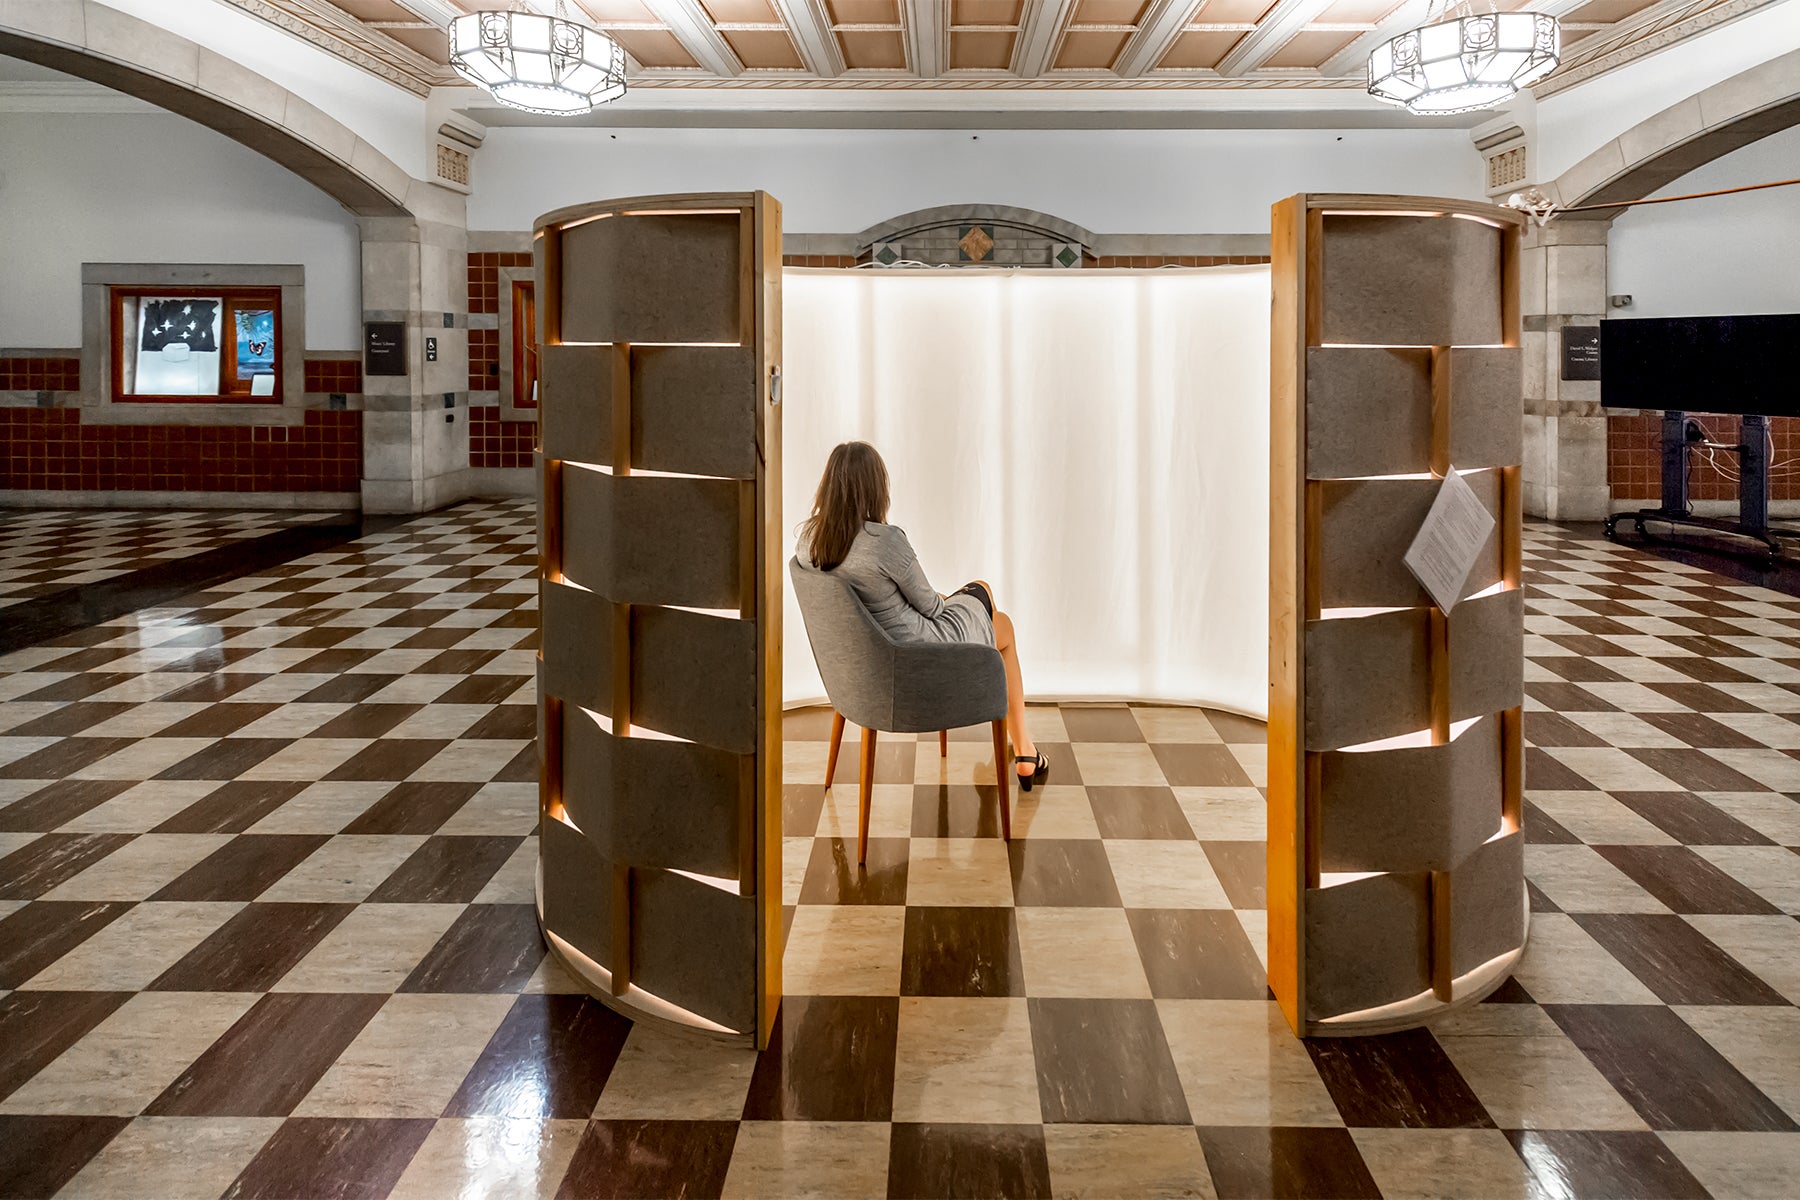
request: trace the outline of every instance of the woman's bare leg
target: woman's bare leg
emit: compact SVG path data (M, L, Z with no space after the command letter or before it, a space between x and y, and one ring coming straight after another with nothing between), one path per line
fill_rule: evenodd
M1037 750L1026 728L1025 695L1017 650L1014 626L1007 614L996 609L993 620L997 648L1002 655L1006 673L1008 703L1007 724L1016 755L1034 757ZM1016 771L1022 778L1035 774L1035 765L1027 764L1016 764ZM990 585L988 589L991 598L993 593Z

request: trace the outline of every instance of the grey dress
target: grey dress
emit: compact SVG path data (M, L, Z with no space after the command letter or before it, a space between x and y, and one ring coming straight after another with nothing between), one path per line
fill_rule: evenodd
M905 534L898 526L867 522L844 559L831 573L847 581L879 625L898 642L965 642L994 646L995 640L991 618L979 598L963 592L944 598L930 585Z

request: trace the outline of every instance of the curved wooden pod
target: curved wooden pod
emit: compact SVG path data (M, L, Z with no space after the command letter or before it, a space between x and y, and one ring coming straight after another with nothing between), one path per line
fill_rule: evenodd
M1299 195L1274 206L1271 356L1271 561L1268 887L1270 984L1298 1034L1365 1034L1418 1024L1500 986L1523 949L1526 913L1522 868L1522 599L1519 564L1522 403L1517 255L1519 214L1481 204L1421 197ZM1496 521L1448 614L1439 610L1403 561L1449 471L1461 474Z
M780 997L780 432L776 390L780 357L780 208L768 195L751 193L636 198L561 210L539 219L536 234L543 372L540 394L541 568L539 920L553 952L602 1001L633 1016L723 1038L766 1045Z

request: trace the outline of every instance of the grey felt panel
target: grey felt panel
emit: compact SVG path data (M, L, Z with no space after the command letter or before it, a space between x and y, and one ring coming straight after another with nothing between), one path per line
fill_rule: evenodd
M705 608L738 608L740 536L738 509L740 484L734 480L635 475L621 477L571 466L563 469L563 570L569 579L618 603L680 605Z
M540 867L540 914L543 925L607 969L611 969L610 870L593 843L577 829L548 816L541 822L539 855Z
M633 466L658 471L747 479L754 478L757 460L756 421L760 398L754 351L748 347L675 347L635 347L632 356Z
M1451 876L1451 942L1452 974L1457 977L1503 954L1519 948L1525 937L1524 834L1517 831L1480 846Z
M1501 340L1501 272L1503 237L1501 229L1473 220L1450 217L1329 214L1324 216L1322 342L1329 344L1426 346L1498 344Z
M565 701L610 716L612 684L611 655L612 606L599 594L544 580L540 586L540 621L543 652L541 690Z
M1437 479L1388 479L1330 480L1322 483L1320 546L1320 600L1322 609L1429 605L1431 600L1403 560L1443 482ZM1475 471L1462 477L1495 518L1496 524L1463 585L1463 596L1489 588L1501 578L1500 527L1500 478L1497 471Z
M1318 752L1411 733L1430 727L1428 639L1428 610L1413 608L1361 617L1308 621L1305 630L1305 750Z
M753 1025L756 990L755 961L755 897L744 897L681 875L645 869L632 872L633 984L645 991L735 1031L749 1031Z
M1515 707L1522 703L1523 590L1515 588L1460 603L1449 616L1449 641L1451 700L1451 719L1455 721Z
M1500 721L1490 716L1463 731L1462 736L1444 745L1346 753L1333 751L1322 756L1320 867L1327 872L1385 871L1412 872L1451 869L1501 828L1502 812Z
M1522 351L1515 347L1456 347L1449 349L1446 366L1450 374L1450 459L1460 470L1517 465L1521 462L1523 412Z
M610 465L613 460L611 394L613 348L609 346L555 345L543 346L540 359L539 414L543 452L546 458Z
M1335 885L1305 891L1307 1000L1310 1019L1324 1019L1389 1004L1418 995L1429 987L1429 928L1428 877L1423 874L1378 874Z
M609 861L636 866L674 868L734 879L740 870L739 843L744 758L690 743L638 737L617 738L580 712L564 708L564 757L563 802L570 816Z
M1313 347L1306 351L1306 478L1315 479L1418 473L1430 470L1432 393L1429 350L1355 347Z
M737 343L742 341L740 317L740 215L735 211L722 214L693 213L610 217L578 224L562 231L562 337L565 342Z
M753 621L723 618L669 608L635 608L632 613L632 720L635 725L735 753L752 754L757 748L756 709L758 695L756 664L757 629Z

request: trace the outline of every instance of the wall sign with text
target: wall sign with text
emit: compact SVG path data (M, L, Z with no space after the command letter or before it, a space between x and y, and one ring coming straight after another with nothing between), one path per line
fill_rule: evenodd
M404 322L393 321L365 322L364 374L375 376L407 376L406 327Z

